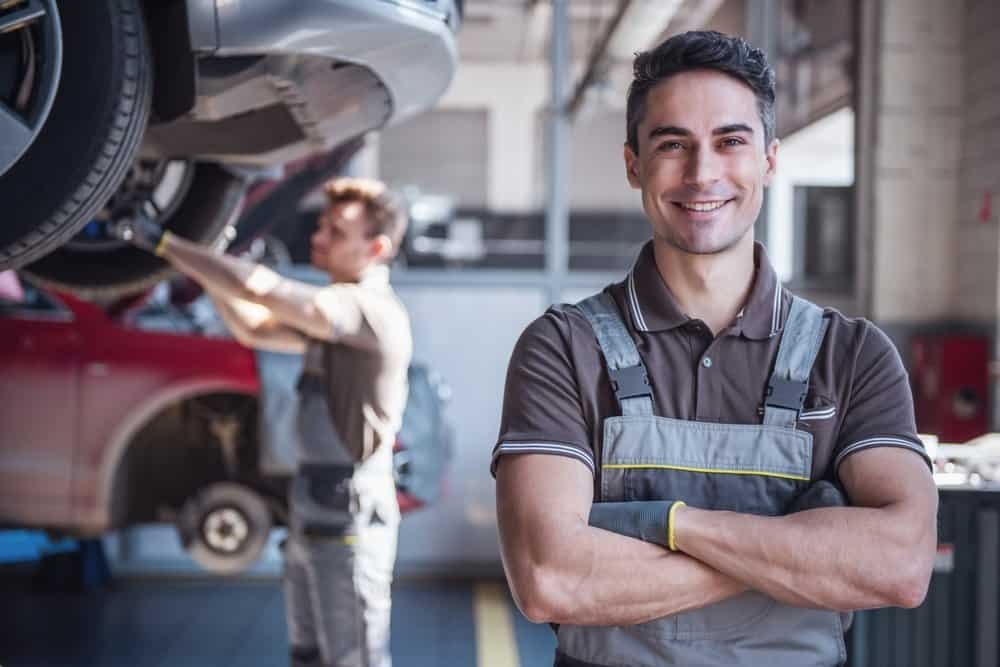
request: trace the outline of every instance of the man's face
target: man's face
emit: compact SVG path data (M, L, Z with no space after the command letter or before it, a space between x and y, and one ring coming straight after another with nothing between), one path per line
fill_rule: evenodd
M311 238L311 262L313 266L329 273L334 282L351 282L359 280L364 271L379 257L379 240L368 237L368 224L364 202L349 201L331 204L321 214L317 222L317 228Z
M654 237L689 254L720 254L752 236L752 228L761 208L764 187L769 183L776 164L777 140L765 148L764 133L753 91L740 81L722 73L709 70L697 70L672 76L650 90L646 102L645 115L638 127L638 156L626 145L625 158L629 182L634 188L641 189L644 209L652 225Z

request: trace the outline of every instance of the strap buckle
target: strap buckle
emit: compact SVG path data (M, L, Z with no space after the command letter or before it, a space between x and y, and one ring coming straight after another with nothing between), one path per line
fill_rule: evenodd
M778 377L772 377L768 385L765 401L765 406L793 410L797 413L801 412L806 397L808 382L801 382Z
M619 401L640 396L652 396L648 378L645 367L641 364L613 370L609 369L609 374L613 391Z

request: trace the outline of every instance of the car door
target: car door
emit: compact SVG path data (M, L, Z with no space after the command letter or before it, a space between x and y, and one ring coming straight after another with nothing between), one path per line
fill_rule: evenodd
M25 282L20 292L0 294L0 521L27 526L58 526L70 523L70 491L78 417L78 383L81 340L72 311L58 300Z

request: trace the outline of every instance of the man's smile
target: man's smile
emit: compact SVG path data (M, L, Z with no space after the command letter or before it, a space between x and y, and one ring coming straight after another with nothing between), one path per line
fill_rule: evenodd
M732 199L719 199L717 200L695 201L676 201L670 202L675 206L683 211L687 217L696 220L707 220L715 217L717 213L734 200Z

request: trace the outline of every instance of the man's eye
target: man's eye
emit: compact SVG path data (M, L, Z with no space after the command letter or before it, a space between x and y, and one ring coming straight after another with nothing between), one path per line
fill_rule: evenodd
M671 141L662 143L658 147L658 151L674 151L681 150L685 147L682 143L674 141Z
M722 140L722 145L729 147L737 146L742 145L745 143L742 139L735 137L729 137Z

